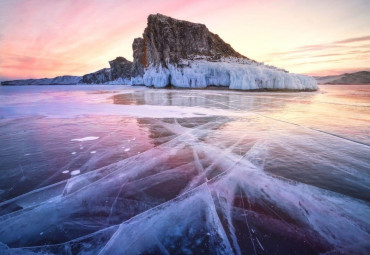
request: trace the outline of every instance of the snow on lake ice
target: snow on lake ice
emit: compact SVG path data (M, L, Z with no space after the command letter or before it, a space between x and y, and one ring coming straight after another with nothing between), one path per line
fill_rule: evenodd
M370 216L370 86L321 86L319 92L281 93L260 93L216 90L160 90L138 87L93 85L86 86L0 87L0 188L0 254L266 254L366 254L369 248Z
M75 139L71 139L71 141L78 141L82 142L86 141L90 141L95 140L100 138L98 137L93 136L89 136L87 137Z
M77 175L80 174L80 170L73 170L73 172L72 170L70 174L73 176L73 175Z

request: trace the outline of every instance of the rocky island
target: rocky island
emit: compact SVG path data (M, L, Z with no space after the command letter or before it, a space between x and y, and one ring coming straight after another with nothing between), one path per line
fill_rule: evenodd
M324 84L345 85L353 85L370 84L370 72L368 71L360 71L358 72L350 73L346 73L338 75L328 76L319 76L315 77L318 83L320 84Z
M205 25L179 20L159 14L148 16L148 22L142 38L136 38L133 43L133 63L122 57L118 57L109 62L110 67L79 77L71 77L72 81L66 84L111 84L142 85L160 88L168 87L185 88L203 88L214 86L240 90L317 90L317 83L315 79L308 76L290 73L284 70L255 61L237 52L217 35L209 31ZM30 84L29 80L3 82L2 85L25 85ZM32 80L32 84L38 84L43 85L47 83L45 79ZM61 80L57 77L49 80Z

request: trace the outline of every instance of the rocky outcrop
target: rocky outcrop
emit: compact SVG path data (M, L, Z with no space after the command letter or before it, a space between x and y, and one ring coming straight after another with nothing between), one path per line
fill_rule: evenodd
M159 87L172 86L186 88L203 88L209 86L218 86L244 90L263 90L267 89L278 90L282 89L299 90L317 90L317 82L311 77L289 73L283 70L254 61L237 52L217 35L210 32L205 25L175 19L159 14L148 16L148 22L142 37L134 40L133 47L134 57L131 84Z
M123 57L117 57L117 58L109 62L111 73L111 80L115 80L119 78L128 79L132 78L131 77L132 62L130 61L129 61Z
M82 83L89 84L99 84L108 83L112 81L118 80L122 80L122 81L126 80L129 82L130 78L131 80L132 63L133 62L129 61L123 57L117 57L117 58L111 61L109 61L110 68L105 68L100 70L93 73L87 74L82 77Z
M169 64L177 64L183 59L191 60L197 57L202 56L208 57L209 60L218 60L224 57L231 57L249 59L235 51L230 45L226 43L216 34L210 32L205 25L175 19L159 14L155 15L149 15L148 22L143 34L143 38L136 38L133 43L134 61L134 73L143 75L143 70L149 66L162 67L168 67Z
M328 76L315 77L318 83L321 84L338 84L338 85L342 84L351 85L366 84L370 84L370 72L368 71L359 71L361 72L349 73L345 73L340 75Z

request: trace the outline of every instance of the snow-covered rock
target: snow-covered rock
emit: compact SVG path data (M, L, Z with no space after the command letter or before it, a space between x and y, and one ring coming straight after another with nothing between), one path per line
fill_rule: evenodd
M4 81L0 84L5 85L70 85L77 84L82 80L82 76L72 76L66 75L64 76L58 76L54 78L31 79L22 80Z
M105 68L100 70L93 73L87 74L82 77L82 83L89 84L129 84L131 76L132 62L127 60L123 57L117 57L117 58L109 62L110 68Z

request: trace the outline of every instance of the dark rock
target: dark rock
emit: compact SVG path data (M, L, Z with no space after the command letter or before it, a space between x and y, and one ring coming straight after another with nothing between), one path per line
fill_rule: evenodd
M150 65L158 67L158 66L167 67L168 64L178 63L180 59L192 59L198 56L207 56L211 60L216 60L222 57L233 57L247 59L248 58L235 51L230 45L226 43L216 34L210 32L205 25L179 20L159 14L154 15L149 15L148 22L143 34L143 38L138 38L134 40L133 47L134 56L133 71L133 76L142 75L144 69Z
M144 67L148 65L148 63L146 61L146 51L144 47L144 39L142 38L135 38L133 44L132 44L134 63L133 61L132 72L132 77L141 76L144 74Z
M115 60L109 61L111 73L111 80L115 80L119 78L123 78L123 79L127 78L131 78L132 61L129 61L123 57L117 57Z
M93 73L87 74L82 77L82 83L89 84L100 84L119 79L119 78L126 79L131 79L132 62L127 60L123 57L117 57L117 58L111 61L109 61L110 67L111 68L105 68L100 70Z

